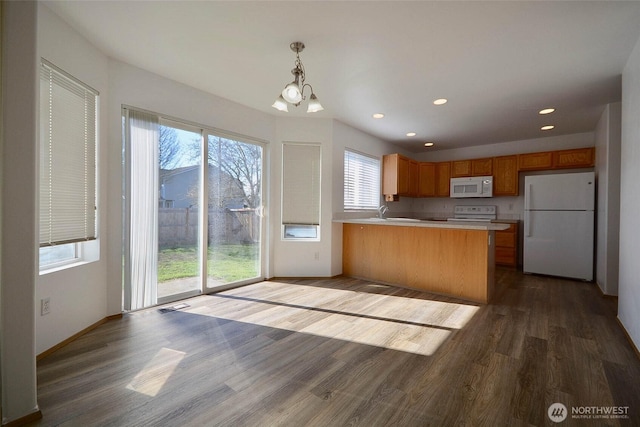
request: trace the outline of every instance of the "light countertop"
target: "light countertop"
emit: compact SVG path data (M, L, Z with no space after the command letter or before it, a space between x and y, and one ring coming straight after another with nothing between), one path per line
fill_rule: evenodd
M423 220L407 218L389 218L381 219L377 218L345 219L334 219L333 222L342 223L376 225L413 227L436 228L456 229L479 230L496 231L509 229L508 222L478 222L466 221L462 222L458 221L454 222L440 221Z

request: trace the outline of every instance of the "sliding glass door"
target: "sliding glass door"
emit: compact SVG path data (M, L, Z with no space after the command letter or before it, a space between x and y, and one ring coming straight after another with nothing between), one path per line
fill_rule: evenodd
M142 308L228 287L254 282L262 278L262 192L263 148L262 144L243 141L178 121L132 110L125 110L125 160L127 164L125 180L125 214L126 224L124 309L129 310Z
M202 142L202 131L177 123L161 119L159 131L159 159L158 226L158 272L157 293L159 302L173 299L184 294L198 294L202 288L201 269L201 208Z
M261 146L209 134L208 139L207 155L208 159L208 224L207 288L212 289L225 287L232 283L252 281L261 276L261 251L262 173L263 151Z

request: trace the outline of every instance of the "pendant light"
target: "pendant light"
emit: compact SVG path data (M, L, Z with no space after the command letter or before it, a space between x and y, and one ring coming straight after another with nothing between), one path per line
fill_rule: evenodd
M295 68L290 72L294 75L294 79L291 83L287 84L272 106L280 111L288 112L288 103L297 107L305 99L304 92L305 87L309 87L311 91L308 104L307 113L311 113L324 110L313 91L312 85L305 83L305 72L304 67L300 59L299 54L305 47L304 43L300 42L294 42L290 44L290 49L296 53Z

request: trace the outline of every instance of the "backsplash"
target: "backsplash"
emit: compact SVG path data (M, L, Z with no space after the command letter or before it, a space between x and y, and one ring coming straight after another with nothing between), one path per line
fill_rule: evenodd
M415 198L401 197L400 201L387 203L389 210L386 216L403 216L421 218L445 218L454 216L454 209L456 205L497 205L497 218L501 219L518 220L522 219L524 208L524 196L515 196L513 197L506 197L463 199L441 198Z
M419 198L401 197L399 201L386 203L389 209L385 215L387 217L435 218L444 218L453 217L454 213L454 209L456 205L497 205L497 218L508 220L520 220L523 218L524 204L524 196L516 196L514 197L476 198L470 199L434 198ZM349 211L345 212L339 212L334 214L334 219L350 219L372 217L377 216L377 211Z

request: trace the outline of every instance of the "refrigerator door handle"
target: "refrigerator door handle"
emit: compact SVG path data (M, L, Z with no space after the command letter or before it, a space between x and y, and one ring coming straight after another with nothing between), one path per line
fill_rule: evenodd
M525 199L524 214L525 228L524 233L525 237L530 237L531 235L530 213L529 209L531 208L532 184L529 182L525 191Z

